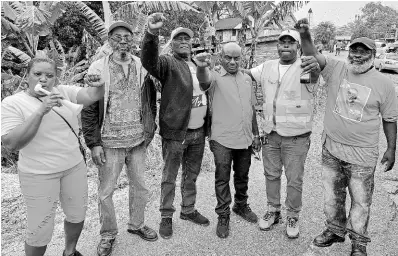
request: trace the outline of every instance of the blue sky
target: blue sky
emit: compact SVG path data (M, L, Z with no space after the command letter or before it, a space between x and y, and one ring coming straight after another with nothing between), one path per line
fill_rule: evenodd
M297 19L300 19L308 16L308 10L311 8L313 12L313 16L314 24L318 23L322 21L331 21L337 26L341 26L346 24L351 21L354 21L355 14L360 14L360 8L364 7L367 3L372 1L311 1L301 9L294 14ZM398 1L380 1L385 5L392 7L398 10Z

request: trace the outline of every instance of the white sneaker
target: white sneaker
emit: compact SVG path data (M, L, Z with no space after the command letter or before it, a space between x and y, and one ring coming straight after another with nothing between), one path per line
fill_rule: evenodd
M299 229L298 218L291 217L287 217L286 232L288 238L293 239L298 238L299 236Z
M259 219L259 226L260 230L267 231L271 230L271 229L274 224L278 224L281 219L281 214L278 210L278 212L273 212L267 211L263 217Z

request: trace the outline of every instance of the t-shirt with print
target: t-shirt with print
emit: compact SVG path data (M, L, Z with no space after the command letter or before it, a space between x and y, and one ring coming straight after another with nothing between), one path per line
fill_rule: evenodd
M193 81L193 88L192 107L189 121L188 125L188 129L196 129L202 127L204 123L204 119L206 115L207 109L207 99L205 93L201 89L199 85L199 82L196 75L196 65L195 67L193 63L187 63L189 66L191 73Z
M392 122L397 120L398 112L397 100L395 95L393 82L373 68L369 71L363 74L356 74L351 72L344 61L340 61L332 58L328 58L327 63L324 69L321 73L326 83L328 92L324 122L324 131L326 136L324 136L325 145L331 154L347 162L365 166L375 166L378 158L379 128L381 123L380 116L385 120Z
M79 163L83 160L79 147L78 141L76 137L64 120L53 111L49 111L43 118L36 134L32 140L23 148L19 151L18 170L25 173L44 174L49 174L64 171L71 168ZM6 98L2 101L1 108L1 121L2 127L1 132L1 136L5 135L21 124L40 108L42 102L22 91ZM77 116L71 110L64 106L52 108L64 117L78 134L79 129ZM73 86L59 85L52 90L58 90L61 95L67 100L76 103L76 98L77 94L81 88Z

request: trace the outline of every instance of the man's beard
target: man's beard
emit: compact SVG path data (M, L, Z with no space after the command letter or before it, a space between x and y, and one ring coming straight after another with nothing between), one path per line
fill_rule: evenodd
M120 57L120 60L127 60L128 58L128 53L131 52L132 47L129 45L128 44L125 48L127 49L120 50L120 45L116 43L111 43L110 45L113 51L113 53Z
M362 61L362 63L356 63L354 62L352 57L348 56L347 59L347 63L349 71L350 69L353 73L357 74L359 74L363 73L371 68L374 64L374 56L372 55L371 57Z

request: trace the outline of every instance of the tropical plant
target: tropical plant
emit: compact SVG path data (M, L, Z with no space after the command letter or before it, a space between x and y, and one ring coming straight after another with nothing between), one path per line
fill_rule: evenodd
M328 44L330 41L331 40L335 38L336 34L336 28L334 24L332 22L328 21L321 21L314 29L314 41L320 42L323 44Z

